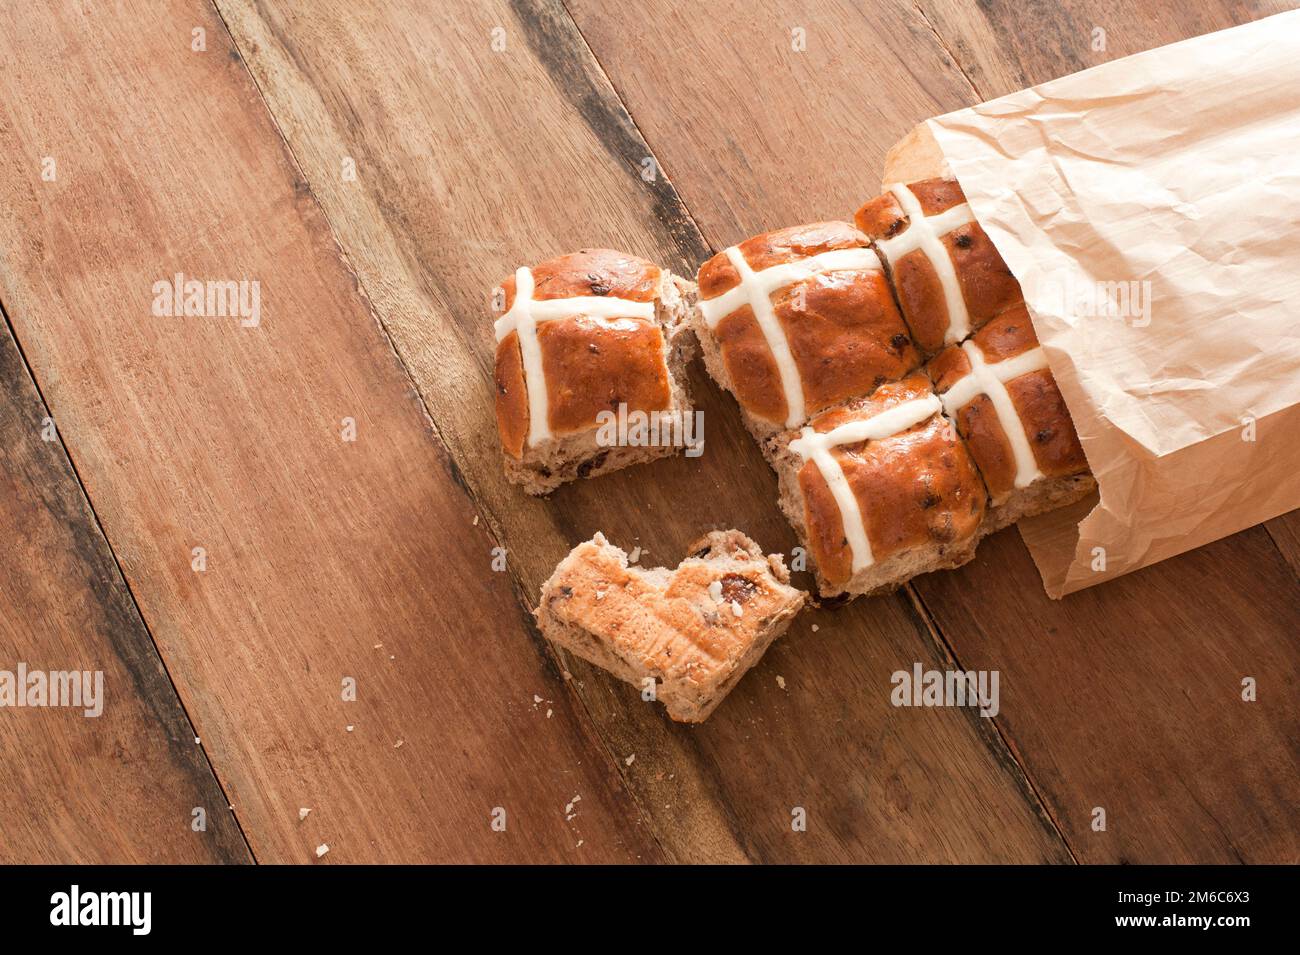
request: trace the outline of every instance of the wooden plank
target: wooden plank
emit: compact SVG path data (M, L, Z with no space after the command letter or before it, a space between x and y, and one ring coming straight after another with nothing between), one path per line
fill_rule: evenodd
M1300 510L1295 510L1268 522L1264 525L1279 550L1295 572L1300 577Z
M559 3L393 3L378 11L351 3L251 4L223 1L218 4L380 317L393 336L465 481L512 553L511 569L529 597L569 547L599 529L617 541L649 548L649 561L675 563L692 539L708 527L738 525L770 549L788 549L794 542L776 507L775 480L740 426L734 407L697 373L694 383L706 417L707 450L699 460L677 459L564 488L547 501L529 500L502 479L492 412L489 290L517 265L583 245L613 245L691 272L709 251L664 175L642 179L650 152ZM1036 861L1069 858L989 728L951 709L902 716L889 704L890 673L918 661L935 666L943 654L903 596L803 618L706 724L695 729L671 724L633 691L576 661L568 661L579 694L614 754L634 760L622 768L671 857L685 861ZM696 54L654 26L643 33L676 48L672 69L684 68ZM798 805L809 811L808 832L791 832L791 812ZM344 156L356 160L356 182L337 175ZM650 15L620 7L617 17Z
M1300 761L1294 745L1300 722L1300 699L1293 690L1300 681L1300 586L1261 526L1053 603L1032 581L1036 570L1018 535L1003 532L985 543L979 560L951 574L931 575L918 589L964 667L1000 670L1002 697L999 724L1020 755L1080 861L1108 863L1295 863L1300 857L1296 809L1300 802ZM1243 701L1243 679L1257 681L1257 701ZM1106 832L1092 830L1094 808L1106 810Z
M914 587L962 666L1002 670L1006 695L998 724L1081 859L1115 861L1279 859L1293 853L1296 839L1293 736L1295 711L1283 697L1295 668L1296 581L1259 529L1057 605L1046 600L1014 530L983 543L974 568L919 578ZM749 3L744 16L723 16L701 5L678 4L667 14L632 6L609 18L598 0L567 0L574 17L712 244L727 243L769 227L849 214L875 187L886 149L923 118L1096 61L1089 50L1092 16L1109 27L1110 56L1221 26L1248 13L1226 5L1135 10L1123 3L1041 5L1027 18L1022 4L882 3L857 12L835 2ZM1237 703L1241 677L1256 673L1275 674L1274 691L1258 704ZM638 40L652 30L663 36L689 36L697 56L673 67L667 47ZM1122 807L1109 835L1091 838L1088 813L1093 805ZM807 52L794 54L785 40L796 26L806 30ZM1159 739L1169 742L1158 769L1139 762L1154 757ZM1217 701L1194 720L1184 702ZM1086 647L1102 653L1110 668L1100 672ZM1227 779L1205 781L1204 767Z
M1133 3L1128 0L1063 0L1034 4L1031 11L1013 0L994 0L976 5L960 0L918 0L916 5L975 88L979 100L989 99L1108 61L1282 12L1297 6L1290 0L1263 0L1247 5L1224 0L1202 3Z
M0 553L0 668L13 675L21 662L30 672L71 671L101 675L100 689L87 717L87 707L3 708L0 720L0 864L65 863L150 863L249 862L249 851L105 542L7 326L0 325L0 536L7 544ZM95 677L85 686L95 692Z
M68 4L8 7L0 15L0 95L7 107L0 143L0 294L132 590L260 861L275 862L337 861L628 861L661 857L588 721L528 628L509 575L490 571L494 537L476 515L392 348L373 318L217 14L208 4L133 4L99 12ZM199 280L260 281L260 321L156 315L154 283L178 272ZM506 809L506 831L491 829L494 806ZM356 441L344 441L345 417L356 421ZM356 680L356 702L343 699L348 678Z
M610 15L605 0L565 0L570 12L711 245L723 247L759 232L803 222L850 218L859 205L876 192L884 152L922 118L971 104L972 89L910 0L864 4L841 0L758 0L723 11L710 4L672 4L669 9L639 7ZM689 37L689 56L675 37ZM663 42L645 43L645 36L661 37Z

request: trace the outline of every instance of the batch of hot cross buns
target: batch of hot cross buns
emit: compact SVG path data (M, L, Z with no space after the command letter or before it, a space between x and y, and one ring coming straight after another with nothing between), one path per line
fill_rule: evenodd
M607 249L585 250L519 269L504 285L503 313L496 323L497 420L509 478L535 494L680 450L672 445L636 446L611 442L601 426L615 411L688 415L692 409L684 371L698 345L711 378L734 396L745 424L779 477L779 504L799 535L823 598L887 591L920 574L970 561L980 538L1021 518L1075 502L1095 486L1077 436L1028 316L1020 287L974 216L955 179L931 179L892 187L857 210L854 222L822 222L763 233L722 251L700 266L695 285L645 260ZM574 549L544 586L536 616L547 637L657 696L676 720L701 721L804 604L779 555L767 556L739 531L714 532L676 570L643 570L600 535Z

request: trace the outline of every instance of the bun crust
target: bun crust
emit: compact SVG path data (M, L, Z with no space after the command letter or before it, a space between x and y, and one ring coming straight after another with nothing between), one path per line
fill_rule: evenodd
M651 302L658 293L662 272L658 266L646 260L611 249L586 249L556 257L539 264L532 269L535 285L533 299L546 300L588 296L620 298L638 302ZM513 306L516 291L514 275L500 284L505 294L505 310Z
M845 522L854 518L844 513L831 487L831 480L815 460L806 459L790 446L800 435L790 431L777 438L775 456L781 463L783 504L810 549L824 596L842 592L865 593L896 586L912 575L970 559L984 518L986 493L977 469L948 420L937 411L917 423L887 436L835 446L829 449L855 499L873 560L866 568L855 570L851 534ZM844 425L867 421L904 404L934 397L928 380L918 373L900 382L884 384L869 397L855 399L812 420L807 427L824 434ZM906 570L902 577L893 570Z
M545 397L544 421L533 421L528 365L517 318L501 337L495 353L496 420L509 478L533 493L545 493L564 481L611 470L674 451L674 447L597 448L595 435L603 412L677 412L686 416L692 412L683 371L693 352L684 317L695 288L645 260L609 249L589 249L554 258L522 272L532 286L527 299L544 319L535 321L536 367ZM513 316L519 292L514 275L502 283L505 316ZM545 302L561 304L546 311Z
M895 380L915 369L920 361L876 256L863 254L859 267L822 268L815 262L768 291L768 302L790 355L805 413L798 420L853 396L868 392L884 381ZM742 301L710 327L701 312L691 317L711 372L735 396L752 431L761 439L790 424L791 413L781 367L752 305ZM734 250L754 272L803 263L814 257L835 251L870 249L867 237L846 222L824 222L767 232L740 243ZM724 251L703 264L698 275L702 303L714 300L736 289L742 280L730 254Z
M1050 369L1044 365L1003 381L1017 420L1013 422L1003 421L988 393L980 393L958 408L949 409L980 470L994 503L1000 504L1016 490L1017 462L1007 428L1016 426L1023 432L1041 477L1055 478L1087 472L1088 465L1072 421ZM1004 312L971 336L968 343L978 349L984 362L996 370L1001 363L1029 353L1040 347L1024 304ZM938 393L943 396L973 372L967 348L951 346L934 358L926 368Z
M871 238L890 271L904 317L919 347L928 355L943 348L952 318L939 273L925 249L913 249L898 257L890 253L888 240L904 237L913 226L912 217L905 212L894 193L888 191L864 204L854 216L858 227ZM973 219L941 235L939 240L953 267L969 319L969 332L1022 300L1021 288L981 226ZM958 182L950 179L934 179L906 184L926 217L937 216L967 202Z

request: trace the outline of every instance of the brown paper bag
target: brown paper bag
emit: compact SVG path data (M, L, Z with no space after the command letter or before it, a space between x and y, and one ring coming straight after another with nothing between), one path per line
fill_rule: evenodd
M945 160L964 188L973 211L1023 286L1035 326L1098 481L1099 499L1021 523L1021 532L1054 598L1179 554L1300 506L1300 10L1139 54L928 121L890 154L886 183L939 175Z

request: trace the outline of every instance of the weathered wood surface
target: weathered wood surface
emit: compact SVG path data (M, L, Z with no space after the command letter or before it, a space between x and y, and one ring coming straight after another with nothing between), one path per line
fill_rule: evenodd
M209 4L137 4L110 12L63 5L9 6L0 17L5 120L0 129L0 295L132 590L259 861L321 861L655 859L660 855L604 749L526 622L509 574L491 572L492 530L480 520L391 348L340 256L329 229L217 14ZM232 318L154 316L152 283L178 272L197 278L261 281L261 323L251 328ZM507 831L491 830L494 806L506 809ZM58 162L54 182L40 179L45 155ZM344 417L356 420L356 441L343 441ZM345 678L356 681L356 702L343 701ZM196 27L204 31L205 51L191 49ZM195 547L206 551L206 570L195 570Z
M93 675L86 688L95 693L94 705L77 707L0 709L0 864L75 862L186 863L251 861L248 849L86 501L51 420L6 325L0 326L0 540L0 669L15 675L20 662L32 671L73 671L103 674L98 693Z
M1297 516L1293 515L1059 603L1048 601L1014 531L988 540L975 564L888 597L806 614L703 727L676 726L628 687L544 644L525 615L541 581L571 545L597 530L669 564L706 528L737 525L774 551L794 543L775 505L775 481L724 399L697 368L693 385L706 416L706 454L656 463L529 500L502 479L492 416L490 289L517 265L590 244L622 247L689 273L713 250L768 227L849 215L876 183L885 151L920 119L1072 69L1271 11L1224 4L1148 13L1117 2L1018 5L942 2L618 5L598 0L359 4L222 1L100 13L26 7L1 13L0 295L124 575L259 861L365 860L654 861L1296 861ZM889 674L914 664L1000 669L1003 699L996 721L953 709L894 709ZM150 315L151 283L174 274L262 281L263 323ZM14 789L47 800L15 839L22 858L75 858L57 800L74 798L87 820L112 817L92 792L47 793L28 775ZM97 860L134 859L146 850L126 825L94 842ZM14 600L81 602L45 577ZM54 769L78 752L60 729L42 749ZM124 727L135 747L167 736L160 727ZM1109 52L1090 51L1092 17L1108 30ZM30 496L10 506L13 521L32 521ZM507 832L490 831L492 807L508 808ZM343 677L357 678L358 703L339 699ZM1259 701L1241 701L1242 678L1258 679ZM58 180L41 181L42 157L58 159ZM508 549L506 573L492 572L492 547ZM807 809L808 831L791 831L793 808ZM207 571L191 570L193 547L207 548ZM342 418L356 419L357 441L341 441ZM1107 831L1091 830L1093 808L1107 809ZM172 788L198 780L181 760ZM206 52L190 50L193 28L205 29Z
M1266 523L1266 528L1275 544L1298 576L1300 576L1300 512L1294 511Z
M1295 8L1292 0L1260 0L1247 4L1224 0L1191 4L1171 2L1134 3L1123 0L1034 0L1028 3L1004 0L970 3L959 0L919 0L915 5L940 38L981 100L989 99L1122 57L1230 27Z

